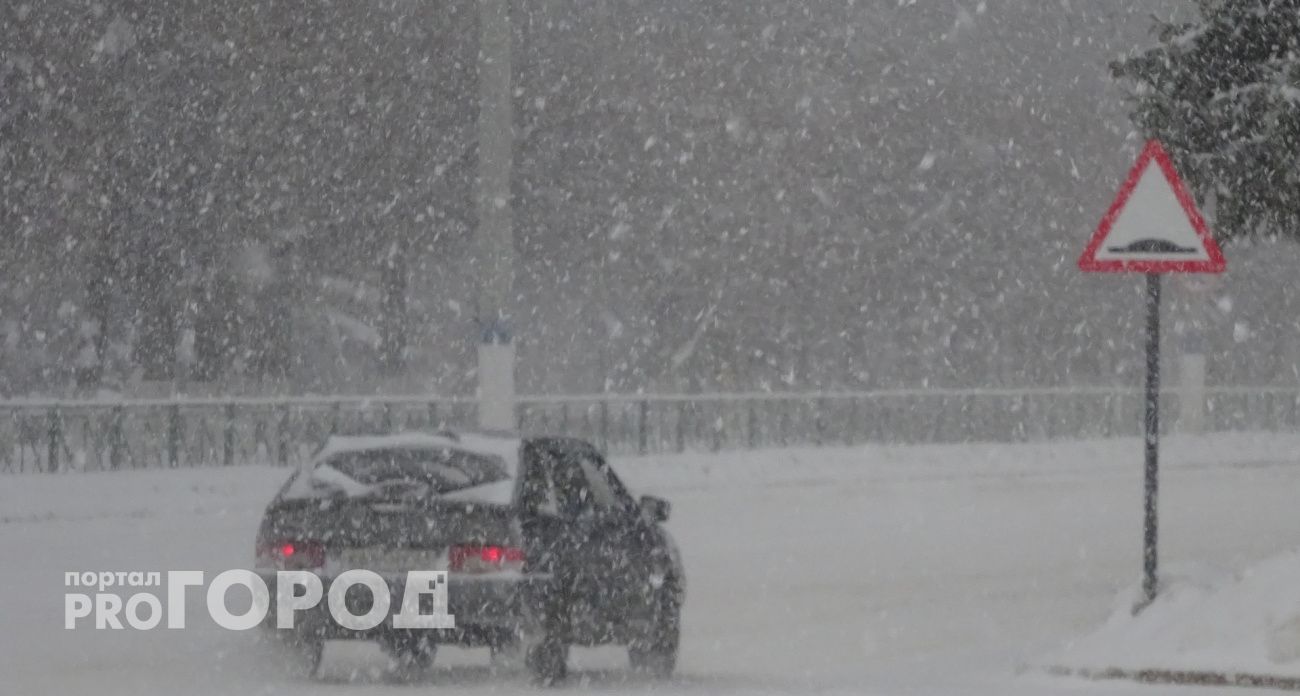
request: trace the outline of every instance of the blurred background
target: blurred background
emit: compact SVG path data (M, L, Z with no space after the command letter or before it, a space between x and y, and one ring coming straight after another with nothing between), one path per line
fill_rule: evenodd
M1122 87L1110 77L1108 62L1153 43L1152 17L1168 19L1193 3L1053 0L844 1L530 0L513 3L515 330L522 393L701 392L1051 386L1139 386L1141 369L1142 279L1083 277L1074 262L1140 146ZM476 382L476 209L479 14L474 1L189 0L172 2L40 0L0 8L0 396L400 393L473 394ZM1297 293L1286 291L1298 253L1288 245L1229 245L1230 273L1224 279L1171 284L1166 351L1205 353L1210 385L1297 385Z

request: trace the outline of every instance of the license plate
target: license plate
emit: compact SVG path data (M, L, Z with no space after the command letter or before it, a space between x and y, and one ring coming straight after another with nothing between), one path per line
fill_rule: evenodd
M422 549L410 549L379 547L362 547L364 548L343 549L339 555L340 570L364 569L383 574L404 574L410 571L423 571L446 570L448 566L446 550Z

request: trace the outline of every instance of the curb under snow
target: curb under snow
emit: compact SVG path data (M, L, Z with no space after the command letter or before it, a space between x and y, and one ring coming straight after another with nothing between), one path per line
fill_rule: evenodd
M1132 610L1138 594L1135 589L1121 595L1107 624L1042 661L1048 674L1098 680L1121 679L1141 682L1217 686L1244 686L1300 690L1300 550L1290 551L1234 574L1218 573L1201 568L1176 570L1166 575L1157 601L1134 617Z

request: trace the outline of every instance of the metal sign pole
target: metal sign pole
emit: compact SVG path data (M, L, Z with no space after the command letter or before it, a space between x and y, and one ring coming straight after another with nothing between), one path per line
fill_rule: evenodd
M1147 319L1145 411L1144 575L1143 580L1143 599L1139 610L1151 604L1156 598L1158 587L1157 563L1158 559L1158 510L1159 462L1158 458L1159 438L1160 344L1161 275L1151 272L1147 276Z
M1144 433L1145 437L1143 567L1142 597L1134 610L1135 614L1154 602L1158 591L1158 537L1160 334L1161 275L1165 273L1224 273L1226 262L1190 192L1179 175L1167 150L1158 140L1150 140L1141 153L1104 218L1095 231L1078 263L1084 272L1144 273L1147 277L1147 319L1145 411Z

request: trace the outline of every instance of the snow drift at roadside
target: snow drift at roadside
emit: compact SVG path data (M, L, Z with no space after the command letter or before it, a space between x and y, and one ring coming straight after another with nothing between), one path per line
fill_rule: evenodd
M1052 666L1079 673L1100 674L1191 672L1227 676L1230 680L1241 675L1300 678L1300 548L1280 555L1236 573L1200 566L1186 566L1169 569L1161 580L1161 591L1155 603L1135 615L1133 611L1140 594L1136 586L1120 595L1111 617L1100 629L1074 643L1048 661Z

